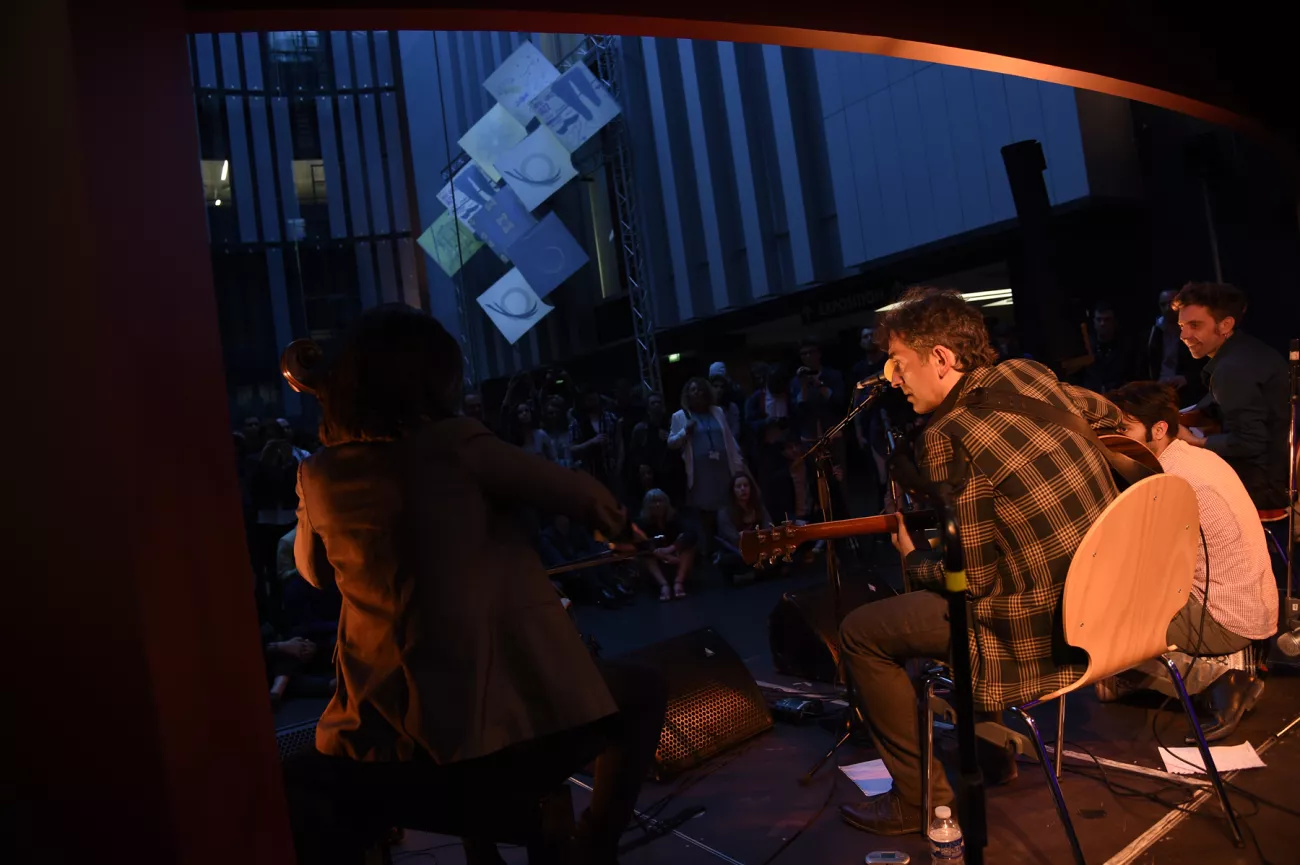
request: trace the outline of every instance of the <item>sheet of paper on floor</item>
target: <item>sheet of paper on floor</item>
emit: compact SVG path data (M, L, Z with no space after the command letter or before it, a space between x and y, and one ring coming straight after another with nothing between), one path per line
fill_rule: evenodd
M881 758L856 764L840 766L841 771L851 780L868 796L872 796L888 792L892 786L892 779Z
M1249 741L1235 746L1211 746L1210 751L1216 767L1220 773L1237 770L1266 767ZM1176 774L1205 774L1205 769L1198 747L1159 748L1166 771Z

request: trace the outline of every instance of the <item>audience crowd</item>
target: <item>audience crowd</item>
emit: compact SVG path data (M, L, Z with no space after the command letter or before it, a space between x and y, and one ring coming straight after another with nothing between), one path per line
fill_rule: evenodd
M745 388L732 378L724 361L715 362L673 394L650 392L623 382L608 390L576 381L562 369L517 373L510 381L498 411L489 412L480 393L466 391L461 409L525 451L569 469L592 474L620 497L648 539L647 553L634 561L565 570L554 575L557 590L576 603L611 608L634 602L639 585L653 591L662 602L685 598L700 561L713 565L728 584L746 583L758 575L739 555L741 531L821 519L814 465L802 455L862 397L854 383L882 373L886 348L871 325L860 332L861 359L845 373L824 365L819 341L805 337L789 351L789 363L754 363ZM330 659L341 599L311 588L294 569L297 465L320 445L313 436L281 419L248 418L234 435L271 695L329 693L333 686ZM1200 368L1180 339L1172 292L1162 292L1149 329L1127 324L1108 303L1096 304L1086 328L1086 356L1064 363L1062 378L1101 393L1144 378L1170 386L1187 405L1204 394ZM919 422L903 395L890 388L858 417L830 446L830 501L836 519L873 513L892 505L885 460L895 438ZM538 553L548 568L555 569L605 555L606 546L563 515L530 514ZM1023 357L1014 329L989 324L1001 357ZM844 542L843 557L860 555L856 542ZM816 557L822 544L803 552Z

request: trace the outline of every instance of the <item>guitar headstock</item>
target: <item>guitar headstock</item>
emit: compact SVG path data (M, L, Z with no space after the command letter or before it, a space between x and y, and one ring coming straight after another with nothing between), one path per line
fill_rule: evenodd
M767 529L755 529L742 532L740 536L740 554L745 563L758 568L774 565L779 561L790 563L797 547L806 539L802 537L805 528L788 521Z

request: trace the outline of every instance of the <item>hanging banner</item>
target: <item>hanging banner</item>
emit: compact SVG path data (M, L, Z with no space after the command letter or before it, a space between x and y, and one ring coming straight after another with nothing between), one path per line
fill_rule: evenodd
M493 166L496 157L521 142L527 134L524 126L507 112L502 105L496 104L458 141L459 146L473 159L493 183L501 183L502 177Z
M620 108L603 83L583 63L577 63L532 100L531 106L537 116L556 136L570 152L575 151L620 113Z
M510 186L506 186L497 190L496 196L470 217L469 226L496 254L504 257L518 239L525 235L537 222Z
M464 262L469 260L484 244L477 238L448 210L438 217L419 237L416 241L450 278L461 269Z
M469 218L479 209L495 196L496 186L476 163L471 160L455 176L437 195L437 200L450 210L454 210L461 221L468 223Z
M495 166L529 211L534 210L567 182L577 176L569 152L547 126L541 126L517 145L499 156Z
M511 246L509 255L523 277L539 297L545 297L589 261L588 256L555 213L550 213Z
M561 76L559 72L532 42L524 42L486 79L483 86L514 119L526 127L534 116L530 101Z
M555 308L540 299L516 268L509 272L478 297L477 301L509 343L513 344Z

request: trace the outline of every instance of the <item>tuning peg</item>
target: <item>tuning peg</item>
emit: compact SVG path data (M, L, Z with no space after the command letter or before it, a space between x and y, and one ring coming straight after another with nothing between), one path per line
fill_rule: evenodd
M792 553L791 551L787 551L781 558L784 563L789 564L793 562Z

